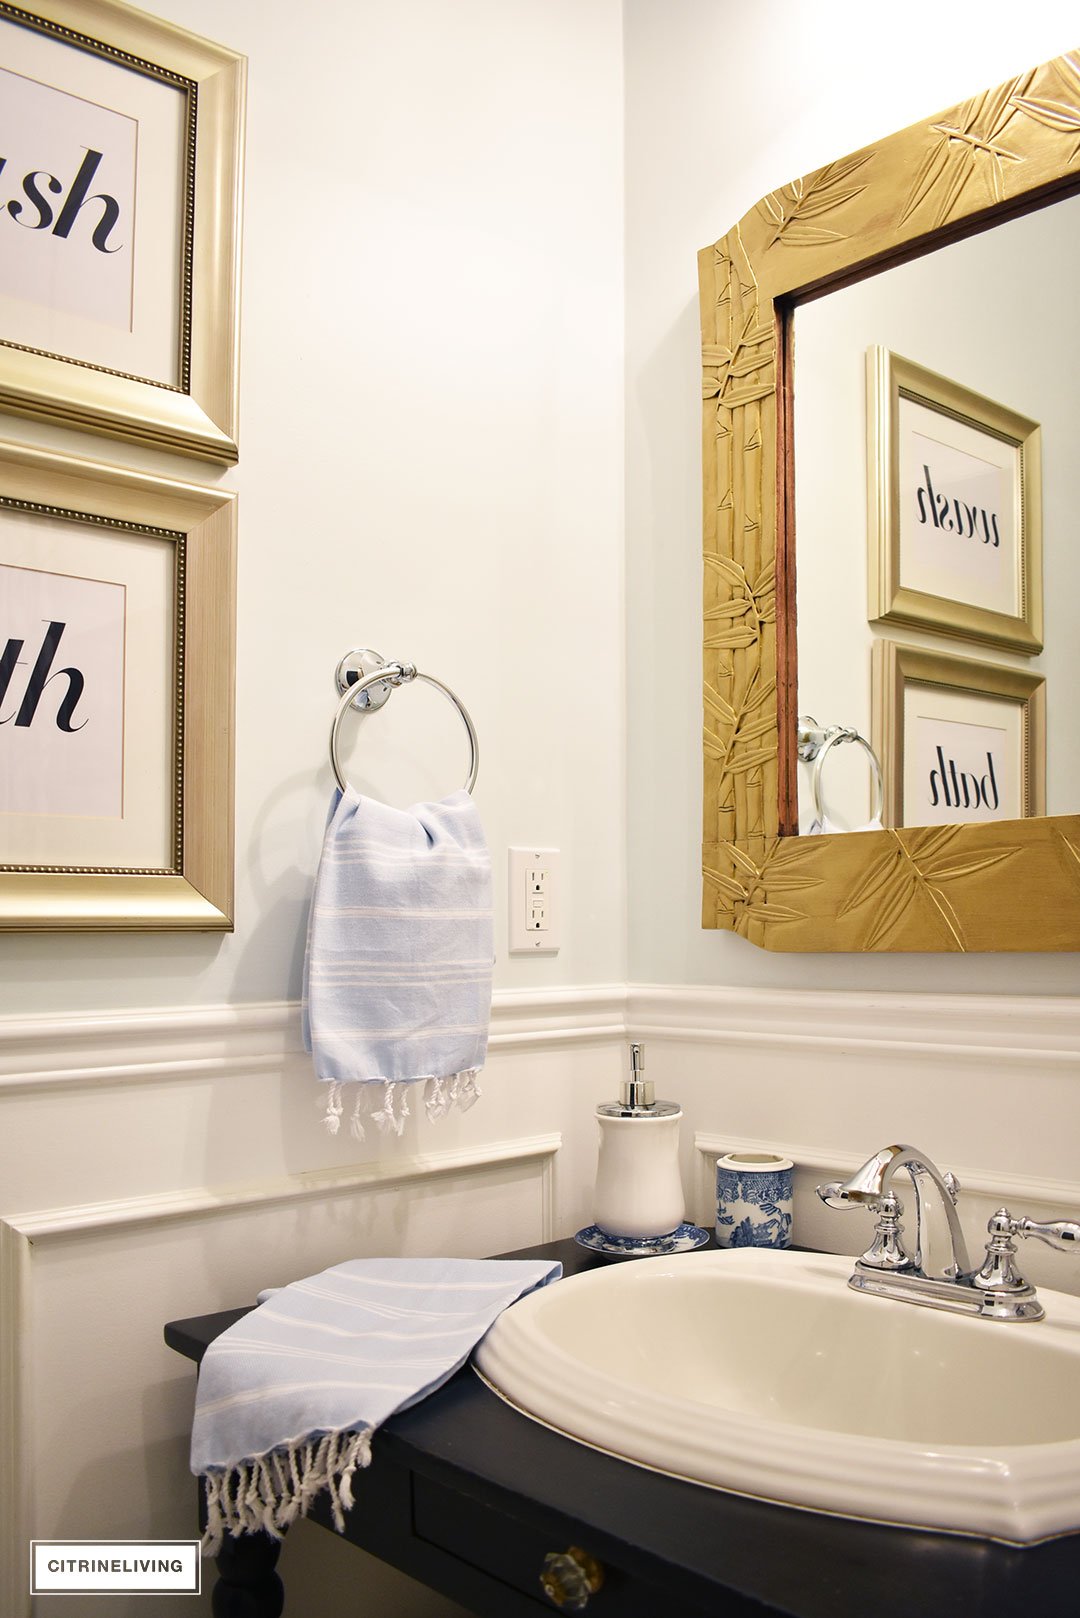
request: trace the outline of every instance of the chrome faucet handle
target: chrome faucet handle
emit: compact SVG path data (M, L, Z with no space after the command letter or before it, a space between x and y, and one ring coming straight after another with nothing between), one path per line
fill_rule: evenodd
M900 1221L903 1214L903 1204L890 1192L872 1202L850 1196L841 1182L832 1182L816 1187L817 1196L830 1208L844 1210L856 1207L865 1209L875 1215L876 1222L873 1240L870 1246L860 1257L859 1262L875 1270L884 1271L902 1271L912 1269L913 1263L902 1243L902 1228Z
M895 1198L890 1193L884 1198L869 1199L864 1196L856 1196L851 1194L845 1182L830 1182L815 1188L818 1198L828 1207L842 1211L858 1208L877 1214L884 1201L895 1202Z
M957 1177L950 1171L945 1171L942 1178L945 1187L955 1207L959 1197L962 1187Z
M1043 1223L1024 1218L1010 1221L1010 1233L1024 1238L1033 1237L1062 1252L1080 1251L1080 1223L1068 1220L1061 1220ZM1008 1210L999 1210L1007 1216Z
M850 1189L850 1182L830 1182L816 1187L816 1195L827 1206L839 1211L846 1211L854 1208L863 1209L876 1214L884 1201L895 1201L891 1194L887 1194L885 1198L853 1194Z
M828 1207L839 1210L846 1210L866 1204L858 1202L847 1193L842 1182L830 1182L816 1187L816 1195Z

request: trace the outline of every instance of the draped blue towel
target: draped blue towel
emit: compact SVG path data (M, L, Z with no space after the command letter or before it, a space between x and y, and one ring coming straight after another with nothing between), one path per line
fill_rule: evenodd
M463 1363L501 1311L526 1293L559 1278L563 1270L558 1262L385 1258L349 1261L261 1297L259 1306L221 1334L207 1349L199 1374L190 1467L204 1479L207 1504L206 1554L215 1555L224 1534L266 1532L278 1538L323 1489L329 1492L335 1525L342 1532L345 1512L352 1506L351 1480L356 1468L369 1465L371 1434L391 1413L408 1408L442 1385Z
M330 1084L326 1121L333 1133L340 1127L345 1085L357 1084L352 1129L362 1139L361 1115L367 1111L379 1126L400 1133L408 1112L407 1087L424 1081L428 1116L439 1117L451 1106L468 1107L480 1093L475 1079L486 1056L492 987L493 941L491 863L477 809L464 789L443 800L399 810L347 790L333 799L314 887L304 973L304 1032L318 1078Z

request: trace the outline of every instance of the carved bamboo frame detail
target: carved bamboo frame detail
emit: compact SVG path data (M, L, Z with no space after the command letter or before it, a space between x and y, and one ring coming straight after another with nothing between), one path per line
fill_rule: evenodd
M807 838L783 835L794 814L786 796L795 729L794 660L787 647L794 626L793 485L789 456L790 373L786 314L795 298L963 235L1080 184L1080 50L1060 57L773 192L699 258L703 353L704 578L703 591L704 762L703 926L737 932L759 946L782 951L1059 951L1080 949L1080 815Z

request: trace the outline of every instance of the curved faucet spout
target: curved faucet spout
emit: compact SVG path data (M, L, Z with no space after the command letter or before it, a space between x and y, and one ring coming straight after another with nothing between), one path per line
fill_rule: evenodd
M915 1267L928 1277L950 1279L970 1273L971 1265L955 1205L959 1185L951 1174L943 1174L925 1153L910 1145L897 1144L884 1147L864 1164L851 1178L836 1189L836 1196L843 1201L866 1203L876 1202L889 1193L894 1174L902 1168L908 1171L915 1191L916 1217Z

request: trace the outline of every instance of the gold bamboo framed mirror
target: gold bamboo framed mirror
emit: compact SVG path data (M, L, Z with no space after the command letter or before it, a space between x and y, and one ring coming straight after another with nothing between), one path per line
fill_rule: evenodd
M1060 951L1080 949L1080 814L860 830L847 835L799 836L796 795L798 698L795 623L796 540L792 432L798 373L793 354L794 310L802 304L1080 191L1080 57L1077 50L799 179L764 198L726 235L699 254L703 363L704 578L703 591L704 773L703 926L737 932L758 946L781 951ZM941 640L941 653L965 649Z

